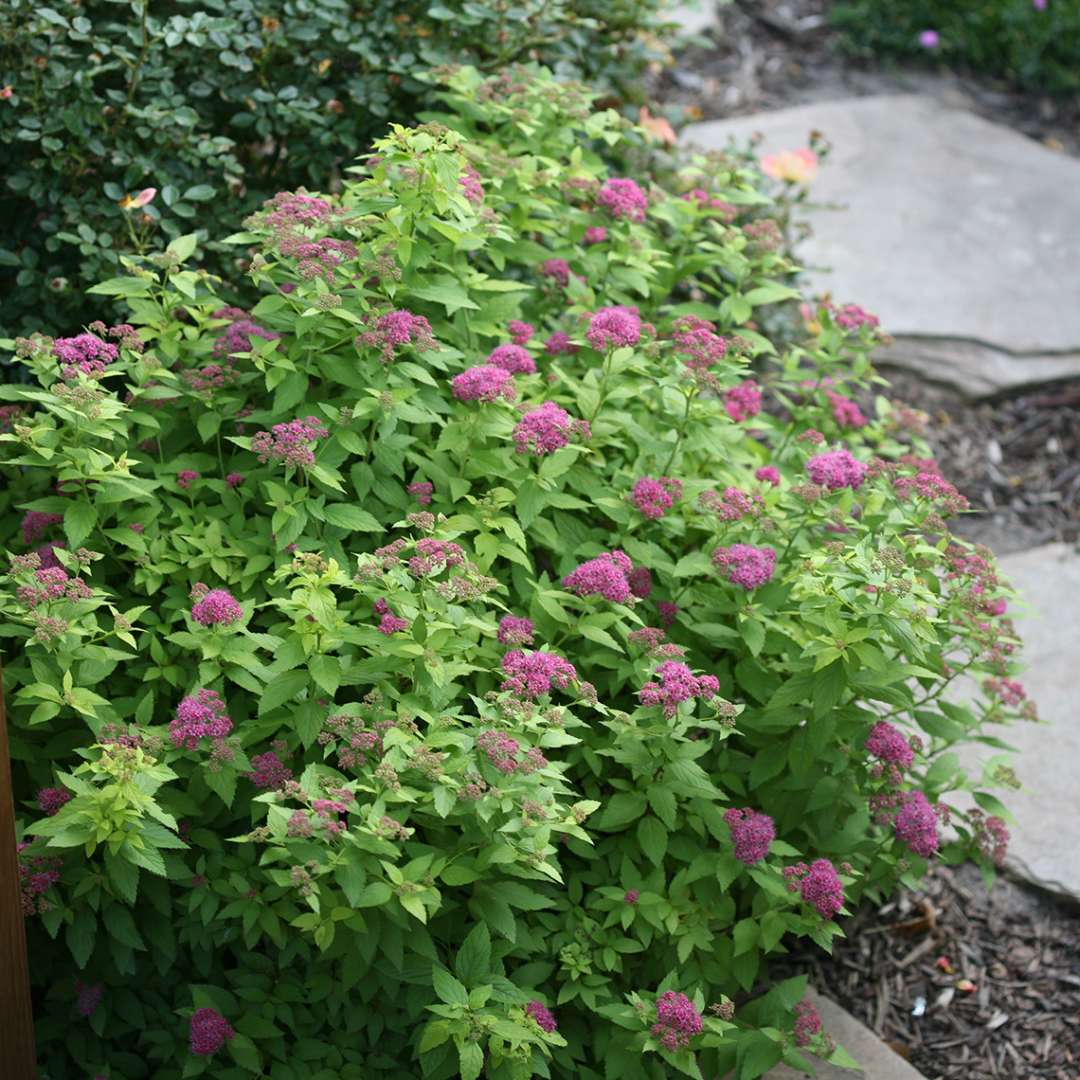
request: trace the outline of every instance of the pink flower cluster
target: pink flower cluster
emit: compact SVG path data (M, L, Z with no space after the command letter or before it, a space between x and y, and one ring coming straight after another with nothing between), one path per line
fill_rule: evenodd
M60 565L42 567L34 572L34 576L37 586L19 586L16 591L17 598L29 608L34 609L40 604L55 600L65 599L75 601L91 598L93 594L89 586L79 577L71 578ZM22 558L30 559L35 557L31 555Z
M189 488L195 480L199 479L201 474L193 470L181 470L177 476L177 486L185 490Z
M939 840L937 829L938 818L934 808L929 802L923 792L915 790L905 793L895 815L893 824L897 837L918 855L928 858L938 850Z
M634 180L626 178L611 178L606 181L597 193L596 198L597 204L606 210L615 218L623 218L635 222L641 222L645 220L648 204L647 196Z
M779 486L781 478L779 470L774 466L763 466L756 470L754 475L756 479L764 483L768 483L773 486Z
M871 329L877 329L881 323L878 317L866 311L857 305L848 303L838 308L830 305L830 312L836 325L845 331L856 332L865 326Z
M647 599L651 594L653 587L651 571L647 567L639 566L633 568L627 576L627 580L631 593L639 599Z
M205 1007L196 1010L190 1019L189 1045L192 1054L203 1056L210 1056L216 1053L224 1044L235 1036L235 1031L222 1015L213 1008Z
M525 1013L535 1021L542 1031L551 1033L557 1030L557 1022L551 1011L538 1000L532 1000L525 1006Z
M754 380L748 379L727 391L725 397L725 410L733 421L738 423L757 415L761 412L762 396L760 388Z
M839 393L827 389L826 396L830 404L833 419L840 427L850 429L858 429L866 426L868 421L860 409L856 402Z
M633 569L632 562L624 552L617 550L609 553L604 553L582 564L562 579L563 587L581 597L597 595L616 603L630 603L633 595L627 578Z
M913 764L914 752L907 738L896 727L883 720L875 724L865 742L865 748L871 756L882 762L895 767L899 770L905 770Z
M541 263L539 269L540 274L553 280L558 286L565 288L569 282L571 271L570 265L565 259L557 258L550 258Z
M484 191L480 174L472 165L466 165L459 180L459 184L466 200L475 205L484 202Z
M947 513L958 513L968 509L969 503L953 484L946 480L935 467L920 471L914 476L899 476L894 481L894 489L899 498L906 500L918 497L937 504Z
M530 354L522 345L511 343L498 346L490 353L485 364L496 367L513 374L531 374L536 372L537 368L534 360Z
M758 517L764 507L764 502L760 494L745 492L733 486L725 489L722 495L712 491L705 491L698 496L698 505L702 510L716 514L721 520L729 522L740 520L747 517Z
M506 645L526 645L532 643L535 631L534 623L529 618L507 615L500 620L497 630L497 639L499 643Z
M196 749L201 738L223 739L231 732L233 725L227 713L225 702L216 691L201 688L196 694L182 699L177 708L175 718L171 721L169 735L176 748Z
M290 467L309 468L315 464L315 454L310 445L318 440L327 436L328 432L319 419L313 416L274 425L270 431L258 432L252 439L251 448L262 464L271 460L283 462Z
M670 1052L675 1052L688 1047L691 1039L702 1031L702 1018L689 998L684 994L669 990L658 997L656 1002L657 1020L651 1028L651 1034L660 1041L661 1045Z
M532 338L535 334L535 327L531 324L517 320L510 320L507 325L513 343L520 346L526 345Z
M767 855L771 844L775 838L775 824L770 816L748 808L741 809L731 808L725 812L724 819L730 828L736 859L747 865L752 865L764 859Z
M252 351L252 337L270 341L279 339L280 335L261 326L250 319L242 309L234 308L222 308L213 313L214 318L229 318L233 321L216 339L213 346L213 354L216 359L221 360Z
M776 553L774 549L743 544L735 544L728 547L717 548L712 555L712 563L729 581L749 591L770 581L775 573Z
M644 706L662 706L664 715L669 718L674 717L681 703L698 698L709 701L719 693L719 680L711 675L695 676L687 665L675 660L666 660L659 664L655 673L660 681L646 683L638 693Z
M431 538L424 538L416 542L415 553L408 561L409 571L416 577L425 577L451 567L463 565L466 561L464 551L458 544Z
M63 522L63 514L58 514L31 510L26 512L21 522L21 530L24 544L29 545L34 543L42 538L52 526Z
M784 869L784 876L788 878L802 878L797 887L804 902L814 907L823 919L831 919L842 910L844 902L843 886L835 868L829 860L823 858L814 861L809 867L802 863Z
M315 225L329 218L332 213L332 206L327 200L302 192L291 192L281 191L262 205L266 212L265 223L274 228L288 228L301 225L308 226Z
M378 349L383 363L390 363L399 349L410 344L419 352L432 351L436 345L430 324L426 318L402 309L393 309L377 317L369 328L358 335L354 342L359 350L364 347Z
M520 744L516 739L494 730L487 730L480 733L476 740L477 749L484 753L491 765L506 776L516 773L528 775L547 765L547 760L539 749L535 747L530 749L519 760Z
M537 408L524 413L513 429L512 437L518 453L528 453L539 456L551 453L569 444L572 438L586 440L592 435L587 421L572 418L566 411L551 401L547 401Z
M264 790L280 790L284 787L285 783L293 778L293 771L281 761L277 754L272 750L251 758L252 771L246 777L258 788Z
M634 346L639 342L643 327L640 317L639 309L635 306L618 305L599 309L589 317L589 323L586 336L589 343L597 352L610 348Z
M631 498L637 509L646 517L654 520L662 518L666 512L670 510L675 500L681 498L683 489L682 481L664 476L657 479L646 476L639 479L634 485Z
M379 598L373 605L374 613L381 618L377 628L379 632L389 637L395 633L409 629L411 623L406 619L394 615L387 600Z
M591 246L606 241L608 233L607 228L603 226L591 226L586 228L584 235L584 242L586 246Z
M406 489L408 494L413 495L419 505L426 506L431 504L434 491L434 486L431 482L423 481L416 481L408 485Z
M53 354L60 363L62 379L68 382L74 381L80 374L92 378L99 378L103 376L107 366L118 358L119 352L117 345L104 341L91 333L85 333L69 338L58 338L53 343Z
M549 356L572 355L578 351L579 347L572 342L568 334L564 331L554 331L545 342L545 351Z
M516 398L516 390L511 373L503 368L490 365L473 366L455 376L451 382L452 393L458 400L467 401L493 402L501 398L510 403Z
M76 996L76 1011L84 1018L88 1018L94 1014L98 1007L104 994L104 986L100 984L83 984L80 980L76 980L75 986Z
M1027 697L1026 692L1022 684L1017 681L1006 678L997 678L991 677L983 681L983 689L988 695L998 697L1006 706L1014 708L1019 707Z
M995 816L986 817L981 810L974 809L968 814L973 832L973 839L983 854L990 858L999 866L1003 863L1006 855L1010 834L1003 820Z
M72 798L71 794L66 788L60 787L41 788L37 793L37 802L42 812L49 816L55 815Z
M853 490L858 490L866 475L866 466L854 458L847 449L823 452L811 458L807 461L807 472L812 482L833 491L849 487Z
M696 203L700 210L714 210L718 212L718 216L726 223L731 221L736 217L738 212L736 207L713 196L704 189L697 188L684 193L679 197L683 200Z
M816 1008L811 1002L805 1000L800 1002L795 1006L796 1017L793 1034L796 1047L803 1047L809 1046L814 1036L820 1033L822 1028L822 1020Z
M684 357L684 362L688 368L698 371L708 369L724 357L727 351L727 340L716 333L716 326L711 322L693 315L684 315L674 321L672 339L675 344L675 351Z
M297 232L280 233L276 239L277 249L281 255L298 260L297 273L304 281L320 277L330 284L334 282L336 269L342 261L357 258L357 249L352 242L329 237L313 240Z
M224 589L210 590L200 582L192 589L192 597L195 601L191 613L193 619L204 626L229 625L239 620L243 615L242 607L229 591Z
M516 650L503 655L502 667L506 675L501 687L502 691L512 693L526 699L534 699L551 692L552 686L562 690L568 689L578 676L573 664L558 655L540 651L528 652Z
M44 914L52 905L43 897L48 890L60 880L61 860L53 857L24 855L24 850L29 846L29 842L19 842L17 846L18 868L22 910L24 915Z

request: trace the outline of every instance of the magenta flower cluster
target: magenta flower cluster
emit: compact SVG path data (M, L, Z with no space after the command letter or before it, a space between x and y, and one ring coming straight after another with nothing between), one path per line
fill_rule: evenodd
M667 1051L674 1052L688 1047L691 1039L702 1031L702 1018L690 999L683 993L668 990L658 997L656 1003L657 1019L651 1029L651 1033Z
M451 381L452 394L459 400L466 401L492 402L501 398L510 403L516 398L516 390L511 373L504 368L491 365L473 366L455 376Z
M725 409L730 418L736 422L741 422L759 414L762 406L762 396L760 388L754 380L748 379L729 389L725 396Z
M713 366L726 355L727 347L726 339L716 333L716 326L711 322L693 315L684 315L674 321L672 339L675 345L675 351L682 356L687 367L693 370L705 370Z
M846 449L841 449L818 454L807 461L807 472L812 482L831 490L838 490L848 487L856 491L862 484L866 474L866 466L860 462Z
M355 341L357 349L365 347L377 349L384 363L390 363L398 351L409 344L419 352L432 351L436 346L431 326L427 319L402 309L392 309L374 319L369 328L358 335Z
M626 178L611 178L605 182L596 195L596 203L615 218L620 218L635 222L644 222L648 206L648 199L644 192L634 180Z
M576 679L578 675L573 664L557 655L541 651L528 652L517 650L505 653L502 659L502 666L505 676L501 689L527 699L534 699L550 692L552 687L566 691Z
M190 1021L189 1042L191 1053L202 1056L211 1056L221 1049L224 1044L235 1036L235 1031L223 1016L213 1008L205 1007L196 1010Z
M118 358L119 350L115 344L104 341L91 333L85 333L69 338L57 338L53 344L53 353L60 365L62 378L68 382L75 380L80 374L92 378L100 378L105 372L107 365Z
M814 861L800 883L799 887L802 900L815 908L823 919L831 919L842 910L844 902L843 886L835 868L829 860L823 858Z
M725 812L724 819L730 828L736 858L746 865L753 865L766 857L776 834L773 820L770 816L748 808L741 809L731 808Z
M547 765L547 760L539 749L535 747L528 750L523 757L519 758L520 744L517 740L503 733L492 730L487 730L480 733L476 740L477 749L481 751L496 770L507 776L516 773L528 775Z
M538 1000L532 1000L525 1006L525 1013L535 1021L542 1031L551 1033L557 1030L557 1022L551 1011Z
M664 476L657 479L646 476L639 479L634 485L631 498L637 509L646 517L654 520L662 518L666 512L670 510L675 500L681 498L683 489L682 481Z
M817 1009L811 1002L804 1000L798 1003L795 1008L796 1018L793 1031L795 1045L799 1047L805 1047L810 1045L814 1036L820 1033L822 1028L822 1021Z
M751 590L765 584L771 580L775 572L776 554L774 549L766 547L757 547L741 543L718 548L712 553L712 561L717 570L731 582L747 590Z
M552 333L545 342L545 351L549 356L572 355L578 351L578 346L574 344L566 332L560 330Z
M643 685L639 693L642 704L646 706L661 706L666 717L671 718L675 716L681 703L698 698L709 701L719 693L719 681L714 675L695 676L688 666L678 661L666 660L659 664L655 673L660 682L651 681Z
M52 526L63 522L63 515L41 511L30 510L26 512L21 522L21 530L24 544L29 545L43 538Z
M230 358L237 354L252 352L252 339L257 338L270 341L279 339L280 335L263 327L251 320L246 311L232 306L213 311L213 318L225 318L230 320L230 325L216 339L213 346L213 355L218 361Z
M855 401L841 394L827 390L826 396L830 404L833 419L841 428L856 429L865 427L868 421Z
M559 286L565 288L569 282L571 271L570 265L565 259L557 258L549 258L540 264L539 271L542 276L550 278Z
M304 418L274 425L269 432L259 432L252 439L251 448L262 464L274 460L296 468L311 468L315 463L315 454L311 447L314 442L327 436L328 432L317 417L309 416Z
M54 816L72 798L71 793L64 787L49 787L40 789L37 793L37 802L42 812L48 816Z
M293 771L281 761L277 754L271 750L251 758L252 771L247 774L247 778L258 788L262 790L281 790L289 780L293 779Z
M381 618L377 627L378 631L386 636L409 629L410 623L407 619L394 615L388 602L381 598L375 601L373 607L375 614Z
M895 727L885 720L876 722L865 742L865 748L870 755L883 763L895 766L902 771L910 767L914 759L914 752L907 738Z
M241 619L243 615L242 607L229 591L224 589L209 589L200 582L192 589L192 596L195 601L191 613L193 619L204 626L229 625Z
M599 352L610 348L635 346L640 340L643 327L637 306L618 305L599 309L590 316L586 336L590 345Z
M627 555L619 549L588 560L562 579L563 587L581 597L597 595L613 602L630 603L633 595L627 576L633 571L633 564Z
M590 426L586 421L572 418L569 413L553 402L547 401L540 406L525 413L514 427L512 436L517 452L541 456L555 451L567 445L574 438L585 440L591 436Z
M227 713L226 704L216 691L201 688L196 694L181 699L169 730L170 738L176 748L195 749L202 738L223 739L231 732L233 725Z
M503 369L511 374L531 374L536 372L537 368L534 360L530 353L521 344L507 343L496 347L488 356L485 364Z
M897 837L918 855L928 858L938 850L939 838L937 830L938 818L934 808L929 802L923 792L915 790L905 793L895 815L893 826Z
M507 615L500 620L497 630L497 639L499 643L506 645L526 645L532 643L535 630L533 622L529 618Z

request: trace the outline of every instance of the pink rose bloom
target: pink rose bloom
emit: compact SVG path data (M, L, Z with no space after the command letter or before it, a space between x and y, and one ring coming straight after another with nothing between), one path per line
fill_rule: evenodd
M760 161L761 170L771 178L793 183L809 183L815 179L818 171L818 158L814 151L808 148L800 148L795 150L787 150L763 156Z

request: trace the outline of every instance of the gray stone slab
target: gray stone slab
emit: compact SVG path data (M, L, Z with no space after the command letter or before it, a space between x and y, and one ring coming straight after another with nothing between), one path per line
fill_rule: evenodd
M892 1050L873 1032L837 1004L811 990L806 995L816 1006L823 1021L823 1028L835 1041L843 1046L861 1066L860 1072L839 1068L813 1059L817 1080L924 1080L923 1075L899 1055ZM783 1064L769 1071L764 1080L806 1080L804 1074Z
M712 148L762 133L761 153L806 145L810 130L820 130L834 146L811 191L816 204L807 211L814 233L800 253L814 289L829 291L838 302L855 302L876 313L897 342L882 358L956 385L972 396L1080 372L1080 161L1045 148L1015 131L928 97L903 94L818 103L747 117L690 125L682 140Z
M1009 844L1008 865L1025 879L1050 890L1080 898L1080 710L1076 707L1080 692L1080 552L1071 544L1055 543L999 558L1001 570L1023 596L1025 608L1011 613L1024 642L1027 671L1020 678L1029 696L1037 703L1041 722L991 727L989 731L1017 748L1013 767L1024 789L999 795L1016 817ZM979 747L961 755L968 766L980 763L998 752Z

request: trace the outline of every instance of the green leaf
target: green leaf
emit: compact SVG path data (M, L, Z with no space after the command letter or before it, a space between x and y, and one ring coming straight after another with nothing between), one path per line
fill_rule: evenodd
M77 498L66 510L64 516L64 527L69 546L72 550L82 546L85 540L89 537L97 523L98 513L95 507L88 502Z
M294 698L300 691L309 685L309 675L307 671L302 669L285 672L272 679L265 687L259 701L258 714L261 716Z
M479 305L472 301L463 285L455 279L448 276L439 276L431 279L430 283L420 288L411 288L411 293L418 298L432 301L443 305L448 315L452 315L460 309L479 310Z
M638 825L637 832L638 843L645 854L656 866L661 865L667 850L668 834L663 824L655 817L649 816L641 819Z
M603 810L591 820L590 825L603 831L618 831L645 813L647 801L645 795L635 792L622 792L614 795L607 802Z
M475 1042L468 1042L459 1046L459 1067L461 1080L477 1080L483 1068L484 1057L483 1052L479 1044Z
M323 514L326 521L332 525L355 531L380 533L384 531L383 525L370 513L358 507L343 503L331 503L324 507Z
M192 254L195 250L198 238L196 234L191 233L179 237L172 241L166 249L167 253L173 255L181 263L185 262ZM173 210L177 209L174 205Z
M462 983L445 969L440 967L434 967L432 971L433 988L439 1000L447 1004L464 1006L468 1006L468 991Z
M483 980L489 975L491 967L491 944L490 933L485 923L479 922L466 937L458 951L454 964L457 975L466 986L472 986Z

